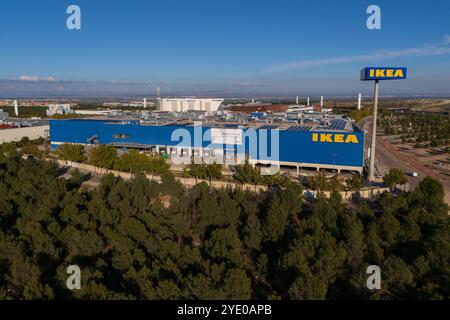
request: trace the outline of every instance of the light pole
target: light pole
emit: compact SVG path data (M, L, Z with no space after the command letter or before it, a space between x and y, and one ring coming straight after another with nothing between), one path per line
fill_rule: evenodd
M379 95L379 81L378 79L374 81L374 103L373 110L372 125L371 146L370 156L369 169L369 182L373 181L375 177L375 155L376 143L377 121L378 97Z

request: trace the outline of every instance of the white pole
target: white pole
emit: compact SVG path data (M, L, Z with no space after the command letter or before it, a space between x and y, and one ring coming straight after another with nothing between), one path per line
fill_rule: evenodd
M144 99L144 108L148 107L147 106L147 102L145 97Z
M375 80L374 91L374 100L373 113L372 126L371 147L370 156L369 177L369 181L371 182L374 180L375 176L375 171L374 173L375 165L376 136L377 126L377 109L378 105L379 85L379 80Z
M299 96L296 96L296 105L300 104L299 103Z
M307 101L307 106L311 105L310 104L310 99L308 96Z
M320 106L323 107L323 96L321 96L321 99Z
M361 105L362 95L363 94L359 93L358 98L358 110L361 110Z
M19 115L18 104L17 100L14 100L14 109L16 117L20 116Z

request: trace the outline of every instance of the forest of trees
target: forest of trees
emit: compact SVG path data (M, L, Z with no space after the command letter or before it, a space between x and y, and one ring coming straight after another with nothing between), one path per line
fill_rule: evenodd
M408 142L413 143L415 147L431 147L433 148L450 146L450 117L445 115L429 113L417 113L411 112L401 113L385 112L387 111L381 113L380 126L383 128L386 135L400 135L402 143ZM448 148L444 150L449 153L450 153Z
M19 113L19 118L25 118L38 117L42 118L46 117L46 111L47 107L43 106L20 106L18 107ZM14 106L4 106L0 108L4 110L3 111L8 113L10 117L15 117Z
M294 183L283 190L274 188L267 192L256 193L242 190L213 189L202 183L187 191L170 173L164 173L161 184L137 174L133 180L125 181L111 175L103 176L100 186L90 190L80 187L84 177L76 171L69 180L61 178L61 169L53 163L32 158L23 159L12 150L0 152L0 299L325 299L448 299L450 295L450 238L448 207L443 201L444 193L441 183L426 177L414 191L397 195L385 193L378 199L355 206L343 203L338 193L334 192L329 200L319 196L312 204L303 199L300 185ZM366 267L375 264L381 267L382 290L369 291L366 286ZM67 267L74 264L81 268L81 290L66 289Z

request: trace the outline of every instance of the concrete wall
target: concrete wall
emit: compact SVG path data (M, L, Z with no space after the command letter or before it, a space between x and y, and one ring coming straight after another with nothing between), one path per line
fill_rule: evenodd
M246 184L242 185L237 183L233 183L224 181L213 181L191 178L184 178L176 177L176 179L188 188L190 188L202 182L206 183L212 187L217 188L225 188L230 187L233 189L239 187L245 190L255 191L258 192L263 191L267 191L267 186ZM100 175L112 174L117 177L120 177L124 179L132 179L132 174L125 172L105 169L82 163L78 163L69 161L61 160L57 160L57 163L61 166L68 166ZM156 181L161 181L161 177L156 175L145 175L148 179Z
M0 130L0 143L16 141L20 141L23 137L27 137L31 140L46 136L44 132L49 131L49 125L44 126L27 127L8 129Z
M343 191L339 192L343 200L349 202L356 199L370 199L376 197L380 195L384 192L386 191L390 192L389 188L381 187L380 188L376 188L364 189L358 192L347 191ZM307 198L314 198L317 196L317 192L309 190L304 190L304 196ZM326 198L330 198L332 192L328 191L324 191L323 193Z
M246 190L257 192L263 192L268 190L268 186L261 185L243 184L224 181L213 181L191 178L184 178L176 177L177 180L182 183L185 187L190 188L199 183L204 182L215 188L233 188L231 189L239 188ZM130 179L133 177L130 173L96 167L91 165L80 163L70 162L72 161L57 160L57 163L61 166L68 166L100 175L110 174L110 173L117 177L120 177L124 179ZM368 199L379 196L382 192L389 191L389 188L371 188L369 189L361 190L360 192L342 191L340 194L343 200L349 202L355 199ZM304 190L303 193L306 198L314 198L317 196L317 192L309 190ZM147 175L146 177L151 180L161 181L161 177L156 175ZM327 191L323 193L326 198L330 198L331 192Z

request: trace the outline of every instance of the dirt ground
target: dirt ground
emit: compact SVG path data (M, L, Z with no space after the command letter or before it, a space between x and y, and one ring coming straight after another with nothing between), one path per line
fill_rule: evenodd
M411 189L415 188L422 179L426 176L430 176L437 179L443 184L445 193L445 200L450 206L450 154L443 152L444 147L434 148L415 148L411 143L401 143L400 135L386 136L381 128L377 133L377 141L376 160L384 170L385 174L390 168L396 168L401 169L404 173L408 174L412 172L416 172L420 175L416 178L408 176L408 182ZM361 121L361 127L369 131L366 137L366 146L370 146L371 118Z
M416 148L410 143L401 143L400 135L392 136L387 136L381 135L379 138L381 144L398 157L410 163L412 167L416 168L418 170L423 172L428 176L438 179L443 184L446 194L446 201L450 206L450 154L443 151L444 147L434 148L426 147L428 148Z

